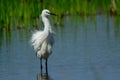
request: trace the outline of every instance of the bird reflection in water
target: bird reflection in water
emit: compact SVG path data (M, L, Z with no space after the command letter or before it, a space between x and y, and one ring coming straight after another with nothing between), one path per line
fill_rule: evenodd
M47 74L49 73L46 73L42 75L38 73L37 76L37 80L54 80Z

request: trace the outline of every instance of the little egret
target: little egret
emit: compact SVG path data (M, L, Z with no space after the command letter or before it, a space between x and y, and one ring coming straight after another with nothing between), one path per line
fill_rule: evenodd
M52 30L50 22L48 18L48 16L52 15L56 15L55 14L50 12L49 10L45 9L44 9L41 14L41 16L40 16L43 22L44 26L44 30L42 31L36 31L32 36L31 40L32 46L33 46L37 56L40 60L41 72L42 75L42 59L46 60L45 64L46 68L46 72L48 75L47 65L47 61L49 56L52 52L52 49L54 41L54 32Z

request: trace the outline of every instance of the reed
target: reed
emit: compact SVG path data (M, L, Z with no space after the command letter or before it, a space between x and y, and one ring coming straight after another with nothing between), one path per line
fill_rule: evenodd
M70 1L66 0L49 0L51 1L47 0L1 0L0 3L0 28L1 28L5 27L7 30L11 30L12 28L12 24L16 21L14 20L18 20L17 25L19 27L29 28L28 27L28 25L37 25L34 21L38 18L42 9L46 8L59 15L59 18L61 18L65 16L66 15L96 15L98 13L105 13L105 14L109 13L110 0L68 0ZM120 5L120 1L118 0L116 0L117 9L118 13L117 11L118 15L120 12L120 8L119 10ZM57 17L56 21L58 19Z

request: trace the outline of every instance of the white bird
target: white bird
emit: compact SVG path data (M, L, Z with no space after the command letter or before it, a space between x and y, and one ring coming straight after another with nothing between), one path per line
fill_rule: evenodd
M48 16L52 15L56 15L52 13L49 11L50 10L44 9L41 14L41 16L40 16L43 22L44 26L44 30L42 31L37 31L33 34L31 39L31 43L34 48L35 51L38 58L40 58L41 70L41 75L42 73L42 59L46 60L46 65L45 63L46 67L46 73L48 73L47 66L47 62L48 58L52 52L52 48L54 43L54 32L52 30L50 22L48 18Z

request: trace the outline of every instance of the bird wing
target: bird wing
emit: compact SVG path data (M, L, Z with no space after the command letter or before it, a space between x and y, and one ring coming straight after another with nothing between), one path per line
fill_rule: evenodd
M40 49L42 44L47 37L47 33L46 35L43 31L36 31L32 36L31 41L32 45L34 48L35 52L36 52Z

